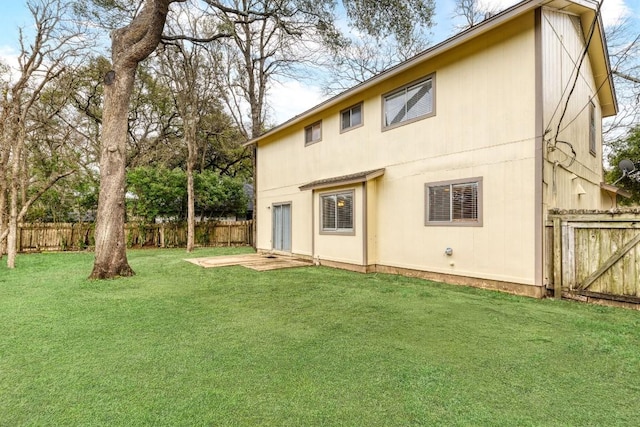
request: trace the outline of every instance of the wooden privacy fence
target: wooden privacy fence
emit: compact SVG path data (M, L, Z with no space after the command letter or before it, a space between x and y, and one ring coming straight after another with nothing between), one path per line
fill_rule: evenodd
M551 211L549 217L550 222L547 228L546 244L547 276L556 297L565 296L582 299L593 298L640 304L640 211L632 210L620 210L607 212Z
M74 251L88 249L93 249L95 243L93 223L34 223L32 224L20 224L18 236L18 252L53 251ZM131 248L150 247L186 247L187 237L187 223L164 223L162 224L127 224L125 230L127 246ZM195 233L195 240L196 246L234 246L251 245L253 241L253 221L219 221L217 222L208 222L196 224Z

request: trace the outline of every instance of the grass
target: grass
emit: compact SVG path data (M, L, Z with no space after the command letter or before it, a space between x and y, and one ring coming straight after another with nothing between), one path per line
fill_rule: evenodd
M173 426L271 426L552 425L636 425L640 398L640 316L639 312L561 301L531 299L389 275L367 275L315 267L257 273L241 267L206 269L184 262L183 250L131 250L129 258L136 277L100 282L86 281L92 266L92 253L22 255L15 271L0 267L0 426L34 425ZM245 249L210 249L197 251L194 256L234 253Z

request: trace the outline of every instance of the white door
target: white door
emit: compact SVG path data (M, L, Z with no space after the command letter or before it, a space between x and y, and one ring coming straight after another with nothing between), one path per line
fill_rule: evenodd
M277 205L273 205L273 249L278 251L291 252L291 204L279 204Z

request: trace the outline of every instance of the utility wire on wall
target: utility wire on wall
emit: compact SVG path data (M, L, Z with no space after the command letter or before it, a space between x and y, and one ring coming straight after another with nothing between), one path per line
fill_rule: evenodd
M565 102L565 104L557 126L555 135L553 139L554 140L554 149L558 142L564 142L557 139L561 130L562 122L567 112L570 100L575 89L580 75L580 71L583 62L588 53L588 50L593 37L598 20L601 12L601 8L604 0L601 0L598 4L594 18L591 24L588 37L579 62L576 67L576 74L570 91Z

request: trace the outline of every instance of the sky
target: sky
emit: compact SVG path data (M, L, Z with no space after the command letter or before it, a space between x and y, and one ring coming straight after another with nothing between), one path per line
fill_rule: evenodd
M272 89L271 106L275 123L281 123L314 106L323 100L322 90L311 82L291 80L283 83L275 83ZM0 58L10 62L18 50L18 26L29 26L31 17L24 0L0 0L1 7L0 16ZM628 18L637 23L636 28L640 28L640 0L604 0L603 7L603 21L606 27L615 23L619 18ZM435 25L432 29L431 43L435 44L444 40L454 34L454 21L452 17L454 6L454 0L435 0L436 4ZM502 10L518 2L520 0L481 0Z

